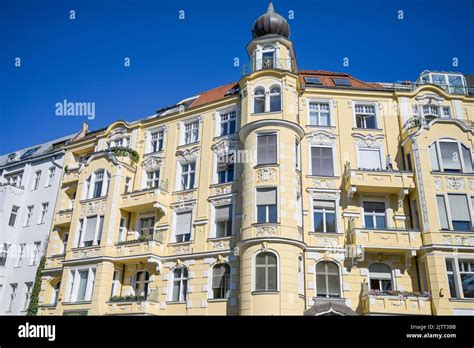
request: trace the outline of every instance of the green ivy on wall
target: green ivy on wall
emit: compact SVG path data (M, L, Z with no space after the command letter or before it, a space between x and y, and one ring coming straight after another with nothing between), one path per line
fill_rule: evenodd
M36 273L35 280L33 288L29 305L27 311L27 315L29 316L33 316L37 315L38 308L39 296L41 288L41 281L42 273L44 269L46 260L47 259L44 255L41 259Z

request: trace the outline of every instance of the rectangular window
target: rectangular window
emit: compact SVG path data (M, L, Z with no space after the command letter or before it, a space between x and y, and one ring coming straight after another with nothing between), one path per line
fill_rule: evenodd
M48 178L47 180L46 187L48 187L52 186L52 185L54 178L56 168L54 167L50 167L52 168L49 168Z
M89 276L89 271L87 270L80 270L78 273L78 290L76 298L76 301L84 301L86 297L86 293L88 280Z
M86 229L84 237L83 246L85 247L92 246L94 241L96 231L97 223L97 216L93 216L95 217L88 217L86 220Z
M147 218L142 218L140 219L140 223L139 230L140 238L147 239L152 239L154 235L155 219L155 217L145 217Z
M28 206L26 215L25 222L24 226L28 226L30 225L34 210L34 206Z
M232 234L232 205L225 206L220 206L215 208L216 233L216 238L231 236Z
M158 188L159 186L159 182L160 172L159 170L155 170L153 171L149 171L145 173L147 174L146 185L147 189Z
M234 158L233 154L226 154L218 157L217 169L218 183L225 183L233 181L235 178L235 173Z
M257 137L257 165L266 164L277 164L277 134L259 134Z
M319 176L334 176L333 157L333 149L330 147L322 147L312 146L311 149L311 155L312 175Z
M301 170L301 165L300 148L300 142L297 140L295 140L295 162L296 168L297 170Z
M363 202L364 210L364 216L365 228L372 229L386 229L386 216L385 203L381 202Z
M9 285L11 289L10 295L8 308L8 312L10 312L12 311L16 296L16 293L18 285L17 283L13 283Z
M444 172L461 172L461 162L459 154L458 143L454 142L439 142L439 146L441 154L441 158L443 166Z
M132 189L131 186L131 180L133 180L129 177L126 177L125 183L124 194L130 193Z
M191 237L192 217L192 212L190 211L188 212L180 213L176 214L176 242L181 242L190 241Z
M150 133L150 151L151 153L155 152L162 151L164 146L164 130L160 130L155 132Z
M257 189L257 223L277 223L278 218L277 209L277 192L276 188L264 188L260 189Z
M235 110L224 113L220 113L220 135L222 136L232 134L236 132L236 112Z
M471 230L471 221L468 204L468 200L466 195L448 194L449 203L451 216L452 230L467 231Z
M2 248L0 251L0 266L3 267L7 264L6 263L8 257L8 253L10 246L8 243L3 243Z
M190 189L194 188L195 180L195 171L196 163L194 162L193 162L185 164L181 164L181 189L184 190Z
M41 177L41 171L36 171L35 173L33 185L32 190L37 190L39 186Z
M23 311L26 311L28 308L30 302L32 290L33 288L33 283L31 282L26 282L25 285L25 296L24 300Z
M457 265L455 260L451 259L446 259L446 264L447 276L449 285L450 293L451 298L474 298L474 260L458 260Z
M380 149L359 148L358 151L358 155L359 163L358 168L361 169L377 170L381 170L382 166L381 161L381 156Z
M41 224L45 222L45 218L48 211L49 203L43 203L42 205L42 209L39 217L38 224Z
M99 171L95 173L94 188L93 194L93 198L97 198L102 196L102 191L104 176L104 171Z
M309 107L310 125L323 126L331 126L330 115L330 107L329 103L323 102L310 102Z
M185 127L184 134L184 142L185 144L189 144L194 143L198 141L199 131L199 121L193 121L195 122L188 123L183 126Z
M446 118L450 118L451 116L451 114L450 107L445 106L445 107L442 108L442 117Z
M9 220L9 226L14 227L15 227L15 224L19 210L19 207L14 205L12 208Z
M314 230L315 232L334 233L336 232L336 206L335 201L325 200L313 200L313 208Z
M34 242L33 250L33 254L31 257L30 265L35 265L38 263L40 254L41 242Z
M373 105L355 104L355 110L356 124L357 128L372 129L377 129L376 117L376 113L375 106Z
M21 267L26 247L26 244L20 244L19 247L18 257L16 267Z

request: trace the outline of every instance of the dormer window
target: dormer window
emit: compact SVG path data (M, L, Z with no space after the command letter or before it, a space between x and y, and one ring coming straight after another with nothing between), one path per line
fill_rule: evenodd
M268 50L262 52L262 65L263 69L271 69L275 67L275 54L274 50Z

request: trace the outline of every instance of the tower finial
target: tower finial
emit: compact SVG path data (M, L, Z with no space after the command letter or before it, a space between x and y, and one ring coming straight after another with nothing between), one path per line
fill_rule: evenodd
M269 0L268 9L267 7L267 12L275 12L274 7L272 1L273 0Z

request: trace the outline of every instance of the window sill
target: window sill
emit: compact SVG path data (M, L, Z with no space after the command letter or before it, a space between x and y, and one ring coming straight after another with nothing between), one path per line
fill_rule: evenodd
M464 176L474 176L474 173L470 173L456 172L447 172L435 171L431 171L429 172L433 175L442 175L451 176L455 175Z
M215 242L223 240L228 240L232 239L233 235L229 235L231 236L217 237L210 237L206 240L209 242Z
M184 305L188 302L184 301L166 301L166 304L169 305Z
M340 176L328 176L312 175L306 175L306 178L311 179L331 179L335 180L340 179Z
M228 302L228 299L226 298L222 298L224 299L208 299L207 301L211 303L227 302Z
M316 128L331 129L335 129L336 127L337 126L329 125L330 126L319 125L307 124L306 127L312 128Z
M256 169L270 167L279 167L279 164L277 163L266 163L264 164L258 164L253 167L253 169Z
M270 115L282 113L282 110L278 111L271 111L259 113L251 113L251 116L255 116Z
M446 229L442 229L438 231L440 232L438 233L456 233L465 234L474 233L474 230L456 230Z
M334 236L341 236L345 234L341 232L325 232L311 231L307 233L310 235L317 235Z
M193 243L195 241L191 240L190 241L178 242L172 242L167 245L171 246L176 246L189 245Z
M383 131L383 129L379 128L361 128L353 127L352 130L363 131Z
M91 202L96 201L107 199L108 195L103 196L94 198L89 198L82 200L80 200L80 203L83 204Z
M195 188L181 190L177 190L172 192L173 195L178 194L179 194L197 191L197 187L193 187Z
M200 140L197 140L197 141L190 143L185 144L181 144L177 146L177 149L184 148L190 146L194 146L199 144L200 142Z
M470 303L474 303L474 298L450 298L449 301L452 302L461 302Z
M251 294L254 295L276 295L280 293L279 291L252 291Z
M67 302L62 302L62 305L77 305L90 304L93 302L90 300L88 301L83 301Z
M99 243L98 245L87 246L77 247L71 248L71 251L79 251L83 250L92 249L100 248L100 247Z
M260 222L252 223L251 226L253 227L270 226L268 225L277 227L279 226L281 222L279 221L277 222Z

